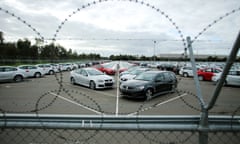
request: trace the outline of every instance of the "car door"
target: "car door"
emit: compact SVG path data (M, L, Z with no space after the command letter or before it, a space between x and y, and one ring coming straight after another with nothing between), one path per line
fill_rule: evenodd
M213 69L211 68L207 68L209 69L205 69L204 72L204 79L207 80L211 80L211 79L214 74L213 73Z
M89 82L88 73L86 72L87 71L82 69L80 72L79 79L80 82L81 80L81 84L86 85L84 86L89 86Z
M33 76L34 76L37 71L38 73L37 67L35 66L29 66L28 68L30 72L30 75ZM41 74L42 74L42 73L41 72Z
M227 83L229 84L236 85L240 85L240 72L238 71L229 71L229 74L227 76Z
M2 79L4 80L8 80L13 79L16 73L17 69L12 67L5 67L2 73Z
M5 67L1 67L0 70L0 81L3 81L10 78L9 73L7 72L5 72Z
M154 86L155 84L155 89L156 93L158 93L163 92L167 90L167 85L165 81L165 79L163 73L161 73L156 76L154 82L155 82Z
M22 66L23 71L24 69L24 74L28 77L33 76L32 71L30 66Z
M73 71L73 76L75 80L75 82L79 84L83 84L81 80L81 73L82 69L77 70Z
M166 90L169 91L172 89L173 82L174 83L175 83L174 79L170 73L169 72L165 72L164 75L164 79L166 87Z

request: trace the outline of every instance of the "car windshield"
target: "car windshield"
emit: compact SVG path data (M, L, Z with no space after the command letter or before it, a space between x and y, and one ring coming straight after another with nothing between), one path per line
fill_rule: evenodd
M134 78L137 80L141 80L148 81L152 81L154 78L156 74L152 73L142 73Z
M146 70L141 69L138 69L131 71L130 74L135 75L137 75L145 71Z
M103 75L105 74L100 71L93 69L89 69L88 71L87 69L88 74L92 76L97 75Z

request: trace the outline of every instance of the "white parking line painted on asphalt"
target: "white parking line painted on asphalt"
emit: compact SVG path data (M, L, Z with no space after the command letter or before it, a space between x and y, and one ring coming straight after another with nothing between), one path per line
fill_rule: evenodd
M187 93L185 93L181 95L167 100L163 102L162 102L150 107L144 108L139 111L128 114L129 116L134 115L138 114L137 113L146 111L151 109L162 105L173 101L178 99L187 95Z
M105 114L101 112L100 112L85 106L74 101L68 99L64 97L51 92L50 93L50 94L59 97L57 98L61 98L61 99L76 105L86 109L95 113L103 115L101 114Z

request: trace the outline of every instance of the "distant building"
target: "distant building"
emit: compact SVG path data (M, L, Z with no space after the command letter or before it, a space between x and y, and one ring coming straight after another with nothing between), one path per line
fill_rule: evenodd
M184 54L158 54L157 57L160 58L170 58L168 59L175 58L185 58ZM205 59L211 57L209 56L213 57L216 57L221 59L224 58L225 58L229 55L209 55L197 54L199 55L195 55L193 56L197 59ZM190 58L190 55L187 55L187 58Z

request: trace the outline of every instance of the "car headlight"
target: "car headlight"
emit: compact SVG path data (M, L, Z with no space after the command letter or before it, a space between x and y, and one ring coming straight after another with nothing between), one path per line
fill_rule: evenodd
M137 86L136 89L141 90L145 89L144 88L144 86Z

